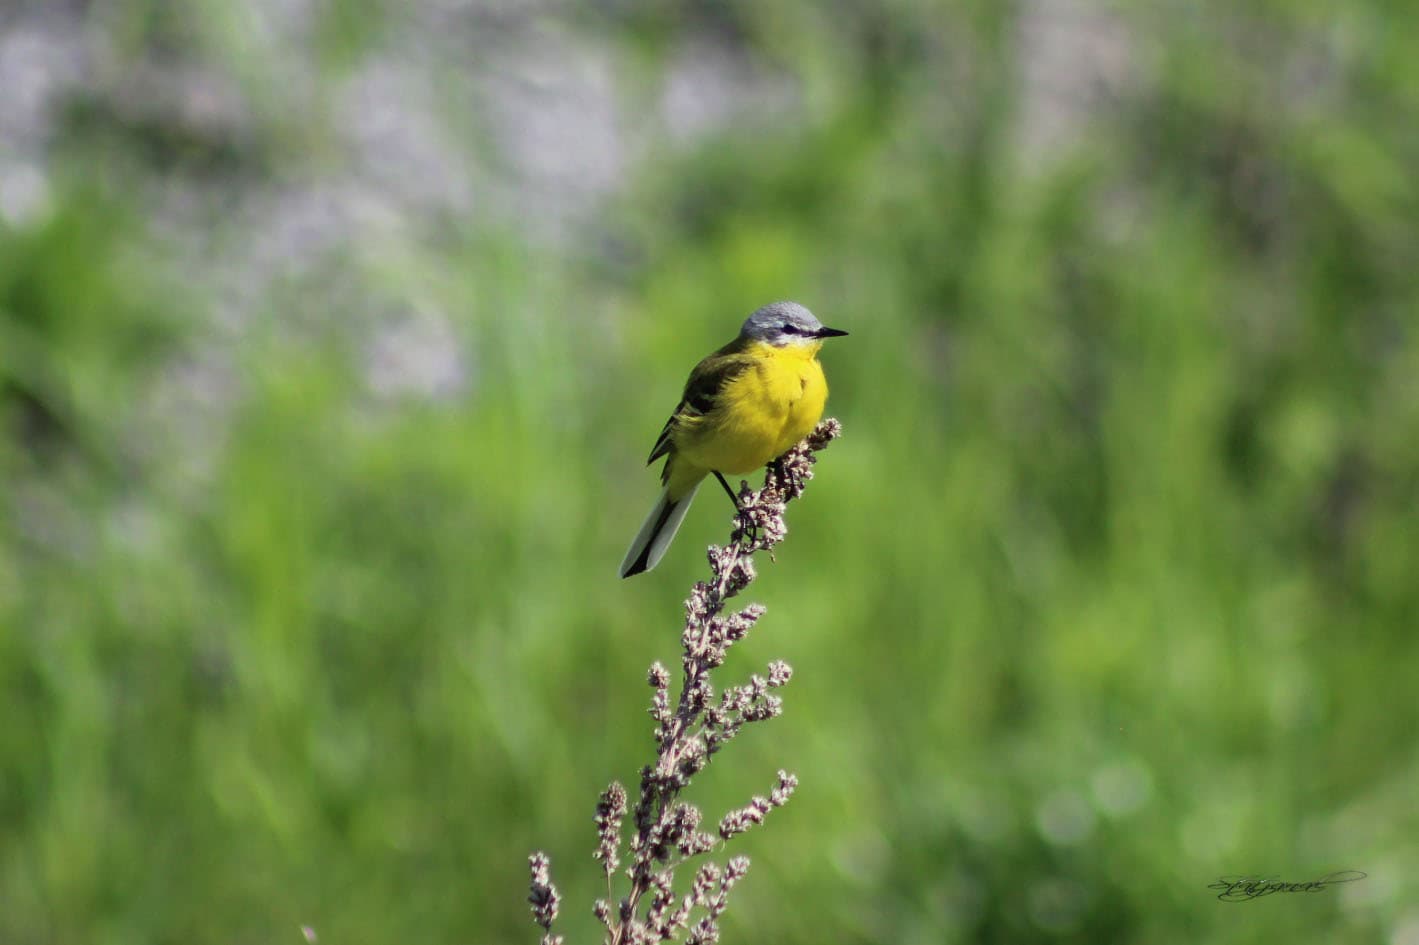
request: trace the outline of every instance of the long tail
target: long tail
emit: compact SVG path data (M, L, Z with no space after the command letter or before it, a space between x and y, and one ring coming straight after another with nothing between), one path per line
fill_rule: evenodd
M672 500L669 496L669 488L665 489L631 544L620 567L619 574L624 578L647 571L655 567L664 555L680 527L686 512L699 486L697 482L681 498Z

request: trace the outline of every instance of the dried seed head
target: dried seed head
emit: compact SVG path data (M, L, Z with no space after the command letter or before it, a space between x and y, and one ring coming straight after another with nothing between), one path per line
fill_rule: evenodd
M668 735L667 727L672 717L667 689L657 689L652 698L652 704L648 711L652 718L659 724L653 734L657 741L663 741Z
M655 874L650 879L651 901L646 914L646 929L656 932L658 939L668 937L669 930L668 926L671 907L674 905L675 898L672 886L673 874L669 869Z
M745 723L762 721L776 717L782 713L782 701L778 696L767 695L745 707L742 712L742 718Z
M778 773L778 784L770 794L770 801L774 807L780 807L786 804L798 785L798 780L796 776L781 769Z
M726 865L723 887L726 891L746 874L750 866L750 859L746 856L740 855L731 858Z
M719 932L717 924L712 918L704 917L696 924L686 939L685 945L715 945L719 940Z
M724 619L721 625L723 638L729 642L736 642L744 638L765 611L762 604L752 604Z
M690 896L696 906L706 907L714 887L721 880L722 872L718 865L713 863L705 863L697 872L692 884Z
M669 846L676 846L677 852L686 839L693 836L700 824L703 816L698 807L683 802L675 805L663 828L663 843Z
M559 910L560 897L556 887L550 883L550 859L540 851L529 856L531 878L529 899L535 922L549 932Z
M680 852L687 857L697 856L710 851L717 845L718 839L715 835L704 832L697 832L687 837L683 838L679 845Z
M841 435L841 422L834 418L829 418L822 421L812 433L806 438L806 445L809 453L821 451L834 439ZM808 458L813 459L810 454Z
M627 792L618 782L613 782L602 795L598 804L594 820L598 830L598 847L593 856L602 862L604 871L609 874L614 872L619 866L619 852L622 823L627 811Z
M721 838L727 840L762 823L767 812L772 807L766 799L756 797L750 804L742 808L727 813L721 820L718 828Z
M731 596L749 585L756 578L756 570L753 564L752 558L746 556L735 560L727 578L727 596Z

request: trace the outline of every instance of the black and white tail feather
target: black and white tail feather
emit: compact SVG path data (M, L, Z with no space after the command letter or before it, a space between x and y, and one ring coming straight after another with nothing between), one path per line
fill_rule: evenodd
M700 484L696 484L688 493L676 500L670 500L668 488L665 488L631 544L619 569L619 576L625 578L653 569L663 557L680 527Z

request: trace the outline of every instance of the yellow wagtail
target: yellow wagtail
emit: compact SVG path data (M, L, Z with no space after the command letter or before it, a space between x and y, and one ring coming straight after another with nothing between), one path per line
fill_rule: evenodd
M847 335L845 331L824 327L808 309L794 302L775 302L758 309L745 321L737 338L701 361L691 372L680 401L652 449L648 463L667 457L661 478L665 488L626 553L619 572L623 578L650 570L660 561L679 528L686 511L705 475L713 473L738 507L736 498L723 476L747 473L777 458L811 432L820 419L829 390L816 355L824 338Z

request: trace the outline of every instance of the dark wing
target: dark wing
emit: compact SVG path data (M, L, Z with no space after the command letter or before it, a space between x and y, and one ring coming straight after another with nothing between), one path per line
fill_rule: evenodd
M648 465L670 452L673 431L682 418L698 418L707 415L715 408L719 394L727 384L752 366L754 359L741 352L738 340L724 347L702 360L692 371L683 391L681 400L661 431L647 461Z

